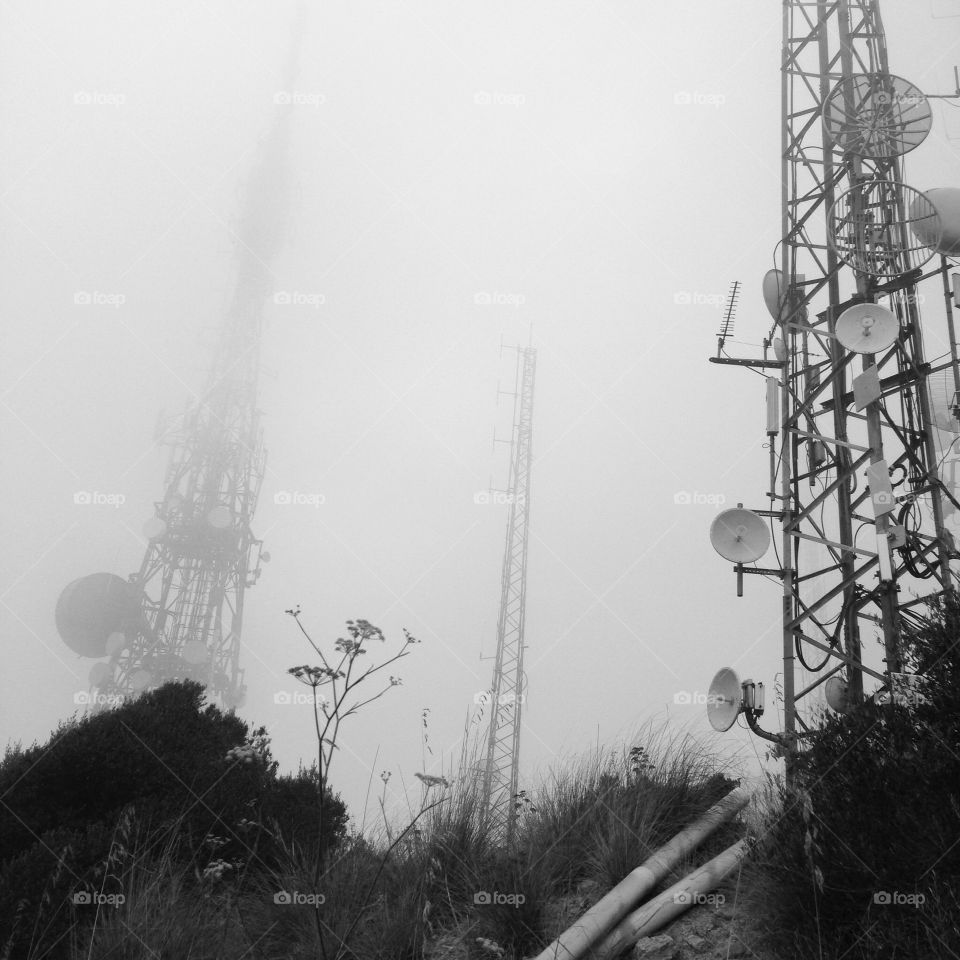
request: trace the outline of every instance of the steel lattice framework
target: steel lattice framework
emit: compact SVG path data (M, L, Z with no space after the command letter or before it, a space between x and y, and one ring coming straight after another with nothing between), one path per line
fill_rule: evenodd
M852 703L864 698L864 686L889 690L901 668L899 643L903 626L916 618L919 606L955 583L949 562L957 556L944 522L944 502L957 502L940 481L928 382L932 369L925 355L917 284L942 275L950 337L950 366L958 384L946 259L926 274L921 267L932 255L910 232L918 219L929 225L936 215L926 198L901 183L901 156L923 139L922 95L904 94L909 85L890 75L878 0L784 0L782 84L782 238L776 262L774 324L768 344L780 348L777 360L731 362L778 369L780 428L770 447L770 510L757 511L781 523L778 570L753 571L782 576L784 733L768 735L746 714L754 730L792 750L808 726L798 706L835 673L845 677ZM836 321L850 306L881 303L895 314L898 334L893 345L874 354L850 352L836 338ZM883 642L883 663L871 663L864 643L870 634Z
M491 712L483 779L483 808L488 831L508 844L512 843L515 822L522 707L525 696L523 664L524 656L526 585L530 506L532 423L536 352L530 347L517 350L517 371L511 444L510 471L507 495L509 512L502 575L497 648L490 699Z
M206 394L186 411L179 426L166 437L172 448L164 498L155 504L156 522L139 571L132 578L142 598L140 627L118 664L116 688L124 694L162 680L188 675L205 683L209 692L231 708L240 704L244 691L239 656L245 590L259 578L262 543L250 532L265 467L256 398L262 292L246 281L239 286Z

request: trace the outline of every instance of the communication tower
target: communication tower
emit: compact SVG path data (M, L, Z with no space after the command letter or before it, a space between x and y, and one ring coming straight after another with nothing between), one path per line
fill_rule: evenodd
M761 288L773 322L760 359L739 359L720 354L711 361L776 371L766 378L769 485L767 509L725 511L715 519L710 536L718 553L734 562L741 593L744 573L762 574L782 582L783 731L762 731L763 689L725 669L714 678L709 714L716 729L728 729L741 711L756 734L777 742L789 759L810 727L815 692L834 708L851 709L867 696L897 699L911 680L902 674L900 631L918 620L925 602L955 586L951 562L959 557L944 516L960 504L941 476L940 462L955 438L950 416L960 407L960 383L949 280L949 259L960 255L960 190L919 191L902 182L903 156L923 143L932 126L931 96L890 72L878 0L784 0L781 112L782 237ZM932 325L922 323L920 286L941 288L925 300L946 304L942 356L931 362L924 340ZM750 567L767 552L775 523L776 567ZM952 399L937 404L930 391L935 383ZM882 657L864 642L872 636L882 643Z
M232 710L243 703L245 689L239 655L246 591L256 583L269 556L251 530L264 472L264 454L257 402L263 306L271 288L269 262L282 243L290 98L276 97L277 118L248 184L246 209L239 225L237 280L222 326L205 390L161 436L171 452L162 495L143 530L147 542L140 568L126 579L105 572L76 579L62 591L56 607L56 626L65 643L78 654L97 660L89 675L98 702L128 697L172 679L190 678L202 681L211 697ZM293 30L293 54L288 61L288 89L295 79L303 15L302 6Z
M482 785L482 808L486 825L492 835L510 845L513 839L516 815L522 706L525 699L524 659L526 580L529 525L533 398L536 362L536 350L517 347L517 361L509 478L506 494L508 518L502 576L497 648L490 694L490 718Z

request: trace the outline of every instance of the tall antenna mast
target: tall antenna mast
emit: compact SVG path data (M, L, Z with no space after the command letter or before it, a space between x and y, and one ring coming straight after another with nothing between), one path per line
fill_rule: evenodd
M951 358L935 370L951 370L960 391L947 270L947 235L941 217L950 214L933 199L901 182L901 157L921 144L932 126L928 98L906 80L890 74L878 0L784 0L783 11L782 106L782 233L776 265L763 279L764 298L774 322L771 335L777 361L733 361L748 366L781 367L766 383L770 468L769 509L724 511L715 521L710 536L720 555L733 560L740 584L745 573L761 573L782 580L783 731L773 734L759 729L763 690L725 670L716 676L710 720L725 730L742 711L754 732L781 745L789 763L811 729L813 694L819 691L833 709L852 710L867 697L896 699L910 680L901 673L901 634L904 626L919 622L922 604L954 587L952 538L944 526L944 503L958 503L941 481L928 379L933 371L924 353L918 283L937 277L945 294ZM777 569L748 567L770 547L767 523L780 525ZM883 642L882 662L864 652L863 636L872 633ZM925 273L922 266L940 252L939 266Z
M239 658L246 589L256 584L267 556L251 528L264 473L264 453L257 401L263 305L272 287L269 261L282 243L289 108L274 98L280 112L248 184L247 203L239 225L238 275L204 391L162 436L171 449L162 497L144 531L148 541L140 567L126 582L110 574L94 574L71 583L61 594L56 611L58 629L67 644L82 655L98 659L89 676L98 703L128 697L172 679L191 678L204 683L209 695L230 710L243 704L245 689ZM294 29L285 80L294 83L304 14L301 6Z
M515 829L522 705L525 699L524 664L526 582L530 503L530 482L533 402L536 359L535 348L518 348L510 469L507 497L509 513L502 576L497 649L491 690L489 732L483 778L482 808L488 832L508 846L512 844Z

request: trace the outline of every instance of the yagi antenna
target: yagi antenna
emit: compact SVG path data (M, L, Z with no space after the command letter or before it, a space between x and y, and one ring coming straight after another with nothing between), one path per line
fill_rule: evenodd
M740 281L733 281L726 302L720 330L718 334L718 348L717 355L720 356L724 346L726 338L732 334L734 329L735 315L738 302Z

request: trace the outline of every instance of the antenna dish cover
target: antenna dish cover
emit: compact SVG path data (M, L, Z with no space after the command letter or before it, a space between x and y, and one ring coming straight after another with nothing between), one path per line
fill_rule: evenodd
M715 731L724 732L731 728L742 709L742 687L738 675L730 668L722 668L714 677L709 687L707 708L708 720Z
M849 691L849 686L845 679L837 674L827 680L824 688L825 698L829 707L839 713L848 713L852 707L852 703Z
M720 512L711 524L710 533L711 544L720 556L735 563L747 563L754 562L765 554L770 544L770 534L765 523L761 517L752 511L740 507Z
M899 324L894 314L886 308L874 303L864 303L852 306L842 313L836 322L836 335L841 344L847 349L860 354L878 353L887 350L896 340L899 333Z

